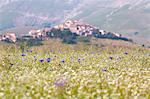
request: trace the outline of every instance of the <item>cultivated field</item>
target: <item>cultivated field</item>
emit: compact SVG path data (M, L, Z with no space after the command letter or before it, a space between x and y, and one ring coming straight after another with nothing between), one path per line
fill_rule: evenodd
M140 47L136 45L128 44L124 42L120 43L120 41L110 41L104 40L92 42L94 44L84 44L80 43L76 45L71 45L61 44L57 39L52 41L48 41L43 45L25 49L25 52L22 53L18 46L14 45L0 45L0 98L12 99L15 98L21 98L28 99L26 98L41 99L47 99L45 98L54 99L99 99L103 98L117 99L150 99L150 50L145 48ZM101 45L102 42L105 45Z

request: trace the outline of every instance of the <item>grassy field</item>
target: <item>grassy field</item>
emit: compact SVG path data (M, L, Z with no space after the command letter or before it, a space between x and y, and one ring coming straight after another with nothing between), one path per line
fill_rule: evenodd
M27 49L22 53L18 46L14 45L8 45L0 44L0 98L10 99L19 98L28 99L26 98L41 99L96 99L109 99L150 99L150 49L143 48L137 45L121 41L99 40L93 40L91 44L85 44L79 43L75 45L71 45L61 44L59 40L51 40L43 42L45 44L41 46L37 46Z

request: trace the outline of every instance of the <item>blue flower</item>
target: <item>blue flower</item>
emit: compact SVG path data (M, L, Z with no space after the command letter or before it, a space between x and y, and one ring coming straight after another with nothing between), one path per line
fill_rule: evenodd
M40 59L40 62L43 63L44 61L44 59Z
M128 52L123 53L126 55L128 55Z
M108 70L105 68L103 68L102 71L105 72Z
M50 63L51 62L51 58L47 58L47 62Z
M32 53L32 50L30 50L30 53Z
M63 63L65 63L65 60L60 61Z
M80 57L78 60L79 64L81 61Z
M110 56L109 59L112 60L114 58Z
M23 57L26 56L23 52L21 56Z

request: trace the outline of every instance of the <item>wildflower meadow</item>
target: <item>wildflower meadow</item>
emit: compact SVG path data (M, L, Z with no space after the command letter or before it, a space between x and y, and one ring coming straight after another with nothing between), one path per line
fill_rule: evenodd
M0 47L0 98L7 99L43 99L150 99L150 50L146 48L143 48L137 45L121 46L107 46L103 47L92 44L78 44L72 45L62 44L57 40L55 41L48 41L44 43L44 45L27 48L23 51L16 45L11 45L1 44Z

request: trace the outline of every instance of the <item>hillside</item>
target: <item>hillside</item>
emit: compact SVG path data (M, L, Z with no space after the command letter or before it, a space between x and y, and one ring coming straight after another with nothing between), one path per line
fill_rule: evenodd
M5 0L0 0L0 28L1 32L2 30L14 27L27 26L31 26L42 27L44 23L45 24L49 24L54 25L60 23L65 20L70 19L75 19L82 20L86 22L95 26L97 26L105 30L119 33L132 38L133 39L141 43L149 43L150 41L150 1L148 0L99 0L95 0L93 3L93 0L81 0L83 1L77 0L9 0L3 1Z
M42 24L47 23L55 24L61 21L66 13L74 8L76 3L78 3L78 0L74 2L65 1L59 0L27 0L29 1L23 0L16 0L18 1L13 1L4 5L0 7L0 30L13 27L22 26L36 26L40 27Z
M81 5L78 9L75 9L73 13L77 13L78 14L73 17L74 19L80 19L85 21L89 23L100 27L106 30L117 32L129 37L137 39L140 41L144 41L139 39L145 39L145 41L150 41L150 24L147 23L150 23L150 1L148 0L125 0L121 2L120 3L115 0L109 0L109 4L107 0L97 0L97 2L93 2L85 3L85 5ZM139 33L135 35L135 32L137 32ZM67 16L71 18L71 16Z

